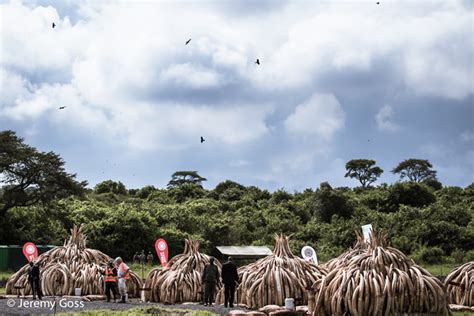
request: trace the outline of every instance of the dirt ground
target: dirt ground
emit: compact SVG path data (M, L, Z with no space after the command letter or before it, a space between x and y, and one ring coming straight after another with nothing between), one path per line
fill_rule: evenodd
M128 303L124 304L101 301L83 301L79 298L70 297L66 298L57 297L57 298L48 297L41 300L33 300L30 298L14 298L0 299L0 315L37 314L73 313L95 310L103 310L122 311L130 309L155 307L158 309L178 309L207 312L219 315L226 315L232 310L238 309L245 310L241 308L225 308L221 305L215 305L211 307L207 307L202 305L190 303L186 304L166 305L155 303L144 303L137 300L132 300Z

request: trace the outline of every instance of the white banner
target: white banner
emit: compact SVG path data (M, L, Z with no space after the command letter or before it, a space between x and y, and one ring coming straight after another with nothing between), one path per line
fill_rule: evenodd
M318 262L316 252L312 247L308 246L304 246L301 251L302 256L304 260L312 262L317 265L318 265Z
M364 235L364 240L367 241L370 239L370 234L372 230L372 226L371 224L367 224L367 225L360 226L362 227L363 237Z

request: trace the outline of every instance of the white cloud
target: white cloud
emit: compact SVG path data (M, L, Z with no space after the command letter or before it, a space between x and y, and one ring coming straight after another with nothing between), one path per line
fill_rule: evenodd
M375 5L372 1L364 2L339 2L306 8L307 15L287 25L288 30L286 40L277 43L267 57L266 64L271 66L263 67L257 75L251 74L253 80L262 87L268 89L308 86L315 81L324 81L328 75L343 72L359 71L369 73L377 61L383 60L385 65L398 71L409 90L419 94L460 99L474 93L474 82L471 77L474 72L474 63L472 57L474 53L474 46L462 44L472 42L472 26L474 22L472 11L460 5L458 1L433 1L428 4L426 1L409 4L405 2L384 3L384 7Z
M343 160L338 158L334 159L329 158L325 153L314 152L302 150L295 150L283 155L270 160L269 169L256 174L255 178L268 183L281 183L281 179L285 179L285 189L289 191L304 188L317 188L321 182L328 182L334 186L338 186L347 185L344 177L345 171L345 164Z
M31 133L41 134L43 125L83 136L94 130L103 148L116 147L122 152L158 149L169 153L184 149L193 150L200 135L206 136L206 146L219 146L222 151L238 151L241 159L231 160L230 165L258 164L239 150L257 143L269 134L280 135L284 132L282 145L271 149L256 149L253 158L267 165L269 177L277 184L293 176L295 185L323 173L323 166L311 176L308 172L319 165L320 156L338 175L344 164L328 154L331 138L345 126L346 115L334 95L312 94L316 91L336 92L348 113L352 102L371 103L348 98L345 88L361 89L359 96L374 95L374 86L365 82L377 82L377 97L385 98L393 82L403 83L404 97L411 98L415 94L437 101L439 97L460 100L473 94L472 8L464 7L461 1L386 1L380 6L368 1L294 1L250 14L235 12L225 4L152 1L132 2L86 1L79 4L72 23L52 7L35 7L30 2L27 6L18 1L0 4L2 15L2 33L0 45L0 120L8 122L8 129L26 125L33 126ZM385 105L375 117L378 128L391 131L400 128L393 120L393 108ZM325 154L306 152L300 148L301 140L316 140ZM392 82L378 80L382 72L394 77ZM460 136L464 142L472 141L472 133L467 132ZM288 101L307 97L306 102L296 105ZM67 105L66 111L58 111L59 105ZM260 58L261 66L254 65L255 58ZM230 158L225 158L223 163L228 168ZM286 119L280 116L294 109ZM183 45L188 38L192 38L190 45ZM51 28L52 19L59 26ZM331 183L336 176L327 175Z
M437 171L437 176L444 185L457 185L461 183L469 184L474 182L474 150L470 149L466 150L459 150L455 145L455 143L437 143L431 142L424 145L420 146L419 151L421 157L424 157L430 161L433 165L433 169Z
M269 130L265 122L267 116L273 111L273 107L266 105L230 105L217 108L205 105L168 103L148 103L138 102L132 105L125 103L115 103L112 108L110 105L92 104L83 99L79 91L72 85L57 85L46 85L36 90L34 94L26 99L18 98L13 106L4 107L0 112L0 116L6 117L17 120L37 119L43 116L48 120L60 125L79 128L85 131L96 130L101 137L118 146L141 150L166 149L170 150L187 148L194 146L202 135L210 142L234 145L255 140L267 134ZM66 106L65 110L58 110L59 106Z
M399 130L400 126L393 122L393 117L394 113L393 108L389 105L384 105L377 113L375 116L375 119L378 129L385 131L388 131L393 132Z
M238 167L244 167L252 165L253 164L249 161L244 159L234 159L229 162L229 166L234 167L240 168Z
M0 111L1 109L1 105L6 106L12 105L18 97L28 95L30 90L34 89L28 82L25 78L16 73L8 71L0 67L0 88L1 86L0 95Z
M461 140L464 142L469 142L474 141L474 133L472 131L466 130L468 131L464 131L460 136Z
M198 65L192 65L188 63L184 63L186 64L172 65L164 70L161 74L160 78L165 82L169 81L174 83L178 85L183 85L187 87L194 88L203 88L218 87L221 83L220 81L222 80L218 74L212 70L203 67Z
M322 138L323 139L328 140L332 138L333 134L344 126L345 114L338 100L332 94L313 94L310 99L296 107L294 112L285 120L284 125L289 132L299 134L306 134Z

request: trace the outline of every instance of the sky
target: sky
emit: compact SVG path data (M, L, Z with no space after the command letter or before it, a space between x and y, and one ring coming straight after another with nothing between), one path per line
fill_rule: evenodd
M93 185L108 179L124 183L128 189L148 185L163 188L177 170L195 170L208 180L203 186L210 189L226 179L271 190L304 191L326 181L333 186L358 186L356 179L345 178L345 163L352 159L374 159L384 172L376 184L396 182L399 178L390 171L400 162L408 158L429 159L443 185L466 186L474 182L474 2L469 0L409 0L351 1L347 0L293 1L266 0L218 1L39 1L0 1L0 130L13 130L29 144L41 151L55 151L66 161L66 170Z

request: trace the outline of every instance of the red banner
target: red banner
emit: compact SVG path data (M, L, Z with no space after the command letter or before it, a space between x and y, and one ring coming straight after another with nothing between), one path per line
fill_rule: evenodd
M162 267L164 267L167 265L168 259L168 246L165 240L161 238L155 241L155 249L157 253L159 259L161 263Z
M35 244L31 242L28 242L23 245L23 253L26 258L27 258L28 262L37 258L38 256L38 252L37 248Z

